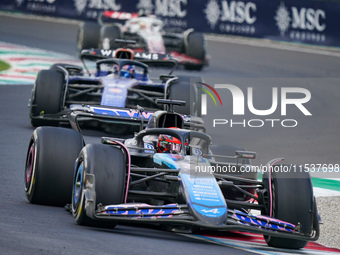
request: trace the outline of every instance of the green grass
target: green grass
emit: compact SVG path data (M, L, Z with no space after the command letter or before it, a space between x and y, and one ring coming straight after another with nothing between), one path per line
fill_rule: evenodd
M0 60L0 71L2 71L6 70L10 68L10 65L7 63Z

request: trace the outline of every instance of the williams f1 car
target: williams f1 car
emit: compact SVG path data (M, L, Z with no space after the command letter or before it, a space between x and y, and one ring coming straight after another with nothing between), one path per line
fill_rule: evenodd
M145 111L153 112L162 108L154 101L157 99L169 99L174 98L192 103L185 106L175 106L175 110L184 115L200 116L201 108L200 104L201 100L200 92L198 83L202 81L200 77L180 76L172 75L173 70L176 68L177 62L172 60L170 61L162 61L146 58L142 56L136 57L133 51L127 48L120 48L114 51L109 51L97 49L89 50L84 50L82 54L82 59L85 69L79 66L64 64L54 64L47 70L42 70L38 73L29 102L29 114L33 127L48 125L55 126L62 122L68 122L67 115L72 104L112 106L117 108L117 118L133 115L130 109L135 109L137 105L144 108ZM161 75L159 80L150 79L148 65L158 66L169 65L173 68L168 75ZM95 70L93 70L86 65L89 60L92 64L95 59Z
M141 15L122 12L110 11L105 11L100 17L98 23L90 22L84 22L79 26L77 38L77 48L79 53L84 49L94 48L113 49L119 48L119 44L116 43L116 39L133 40L137 42L133 49L137 54L156 54L166 55L166 59L174 59L183 64L186 69L197 70L201 70L204 66L208 64L208 58L206 52L206 42L203 35L191 29L185 31L167 30L163 29L163 22L153 15ZM123 20L125 23L121 24Z
M232 155L214 155L211 137L204 133L183 128L183 118L179 114L164 111L156 112L150 119L148 127L137 133L133 138L125 139L102 137L101 143L85 145L77 119L83 117L105 119L109 121L107 114L89 112L79 109L68 114L72 129L53 127L39 127L34 131L29 143L25 171L25 191L28 201L32 203L56 206L63 206L68 203L75 221L81 225L110 228L124 222L157 224L174 228L184 227L189 230L198 231L210 230L223 231L236 230L263 234L269 246L298 249L303 247L311 240L317 240L319 235L319 223L316 204L313 194L312 183L308 172L302 170L291 172L283 171L285 165L280 164L281 159L275 159L269 162L261 181L257 177L257 170L249 163L257 154L230 146L233 151Z

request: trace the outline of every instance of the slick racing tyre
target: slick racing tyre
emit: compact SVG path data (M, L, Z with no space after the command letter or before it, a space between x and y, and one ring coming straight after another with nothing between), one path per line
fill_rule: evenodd
M91 218L86 214L85 207L85 193L86 183L85 184L86 174L90 174L94 175L95 183L95 206L97 206L100 202L103 206L108 205L120 204L123 203L125 192L126 170L125 155L118 149L109 145L95 144L89 144L83 148L79 156L73 183L72 200L72 213L74 218L79 225L109 228L115 227L116 223L112 221L97 221Z
M100 48L107 49L116 49L120 47L122 45L120 44L115 42L116 39L121 39L121 32L119 27L115 25L104 25L101 27L100 34Z
M77 38L77 51L80 56L82 50L85 49L98 48L100 33L100 26L98 23L92 22L82 22L78 29Z
M186 39L187 39L186 43L185 44L185 54L189 56L197 59L202 61L202 64L196 64L198 65L192 64L186 64L185 67L188 70L200 70L203 68L205 61L206 55L206 51L205 40L203 34L196 32L191 32Z
M309 236L313 228L319 222L315 221L315 217L317 217L316 206L314 199L312 183L308 172L300 171L300 167L299 170L295 172L273 171L269 181L269 173L265 172L263 176L263 185L268 191L271 186L272 198L268 205L272 204L272 214L271 216L277 219L297 225L301 226L300 231L307 236ZM265 235L265 240L269 246L282 248L297 249L303 248L307 245L308 241L269 236ZM289 167L289 165L274 165L279 169L283 169L283 167Z
M41 70L38 74L33 90L32 94L30 111L31 123L33 127L44 126L48 125L53 126L58 125L58 121L52 120L47 120L43 118L33 118L36 116L48 114L56 114L61 111L62 105L62 100L64 85L64 76L62 73L55 70Z
M186 102L186 106L174 106L174 111L180 114L201 117L201 91L197 88L201 86L198 83L203 81L200 77L178 76L178 79L173 79L169 80L168 86L167 86L166 99L181 100Z
M27 198L30 203L57 206L64 206L71 201L72 184L75 161L83 145L81 136L77 131L69 129L53 127L39 127L34 131L30 140L26 159L25 174L25 193Z

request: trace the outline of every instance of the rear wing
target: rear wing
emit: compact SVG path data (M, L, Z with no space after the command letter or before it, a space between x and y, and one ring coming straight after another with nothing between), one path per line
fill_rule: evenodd
M96 61L101 59L114 58L125 58L123 53L121 52L126 51L133 52L132 56L131 58L129 53L129 58L146 64L150 67L160 67L171 68L170 74L177 68L178 62L167 54L153 53L149 53L140 49L126 49L120 48L122 49L111 49L107 50L103 49L86 49L82 50L80 58L84 65L85 65L84 61L87 60L92 61Z
M98 15L98 23L102 25L106 23L116 23L123 24L128 20L133 19L131 18L136 18L138 17L138 13L134 13L115 11L110 11L108 10L103 12Z
M105 11L102 13L102 17L107 18L119 20L127 20L138 17L138 13L118 12L120 11Z

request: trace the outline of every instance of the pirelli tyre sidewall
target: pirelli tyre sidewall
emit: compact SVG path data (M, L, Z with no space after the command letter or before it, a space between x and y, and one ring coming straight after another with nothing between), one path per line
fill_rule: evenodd
M125 157L122 151L117 148L108 145L98 144L87 144L82 150L77 160L76 169L74 174L72 196L72 213L75 220L79 225L91 226L109 228L113 228L116 224L116 222L103 220L99 221L94 220L94 215L86 215L85 202L86 175L90 174L94 176L95 183L94 187L96 196L97 197L93 198L97 206L100 202L103 206L108 205L120 204L124 202L126 175L126 166Z
M38 127L33 133L29 143L26 160L25 171L25 195L30 203L57 206L64 206L71 201L72 184L74 163L83 145L82 138L78 132L70 129L51 127Z
M269 191L271 187L272 199L269 203L272 207L272 217L297 225L300 224L300 232L307 236L310 236L314 227L315 227L316 207L311 179L309 173L304 171L296 171L286 172L285 169L289 169L289 165L274 165L270 180L269 179L269 172L264 172L263 177L263 186ZM282 248L297 249L305 247L307 245L308 241L276 237L265 235L265 240L269 246Z

